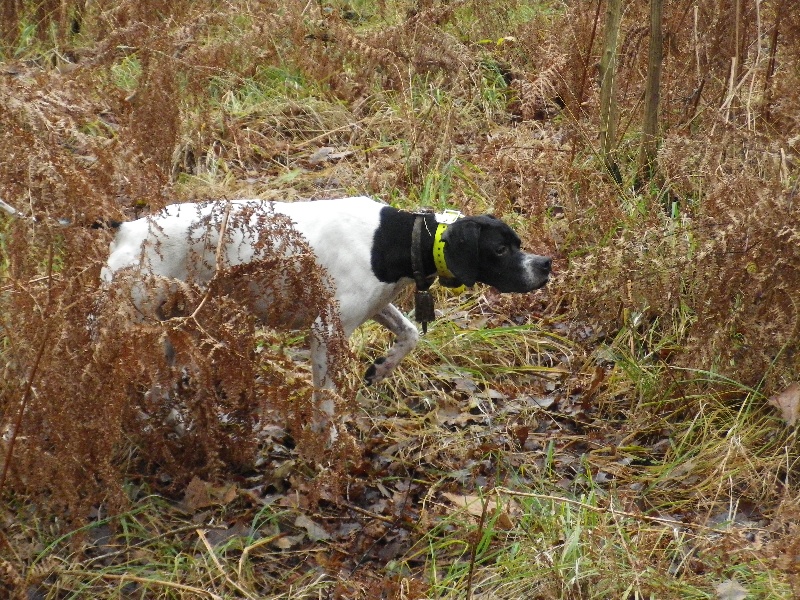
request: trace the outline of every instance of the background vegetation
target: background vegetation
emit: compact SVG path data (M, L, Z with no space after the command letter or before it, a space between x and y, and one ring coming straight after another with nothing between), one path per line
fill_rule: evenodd
M800 15L788 0L654 0L661 8L662 57L650 54L650 3L451 0L322 1L10 0L2 4L0 54L0 198L37 220L4 218L0 226L0 329L2 333L0 591L21 598L790 598L800 595L800 493L798 473L800 230L797 203L800 116ZM99 273L111 234L86 227L97 220L134 218L176 201L226 197L319 198L367 193L401 207L432 206L498 214L519 230L529 250L554 255L556 276L546 291L504 298L486 288L439 298L440 319L393 379L371 390L359 384L364 367L390 340L378 327L366 326L337 355L342 386L340 413L349 433L330 450L303 432L310 391L303 336L259 328L228 298L218 298L192 323L138 326L99 290ZM144 391L169 379L158 349L166 327L186 342L179 348L200 367L177 392L178 417Z

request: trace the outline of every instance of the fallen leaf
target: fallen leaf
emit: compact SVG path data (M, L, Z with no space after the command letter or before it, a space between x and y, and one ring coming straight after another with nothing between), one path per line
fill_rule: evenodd
M294 522L295 526L305 529L310 540L315 541L328 540L331 536L324 528L305 515L299 515Z
M597 366L593 375L593 377L588 389L584 394L585 401L589 401L594 395L598 389L605 379L606 373L605 369L601 366Z
M352 151L341 151L339 152L331 152L327 157L329 161L334 161L349 157L355 153Z
M768 403L779 409L781 416L790 427L795 425L800 417L800 383L792 382L784 391L769 398Z
M513 434L520 446L524 446L528 438L530 430L530 427L526 426L520 426L513 429Z
M250 533L250 524L243 522L237 522L227 529L215 528L208 530L205 535L209 544L215 548L220 546L234 539L239 539L246 538Z
M464 508L471 515L480 518L484 513L484 502L486 505L486 514L489 519L495 518L494 525L497 529L504 530L508 530L513 529L514 525L509 512L514 513L516 507L510 503L505 511L496 500L483 498L479 496L471 495L465 495L450 493L444 493L441 495L459 508Z
M198 509L210 506L215 503L212 498L209 490L210 484L195 476L187 486L184 495L184 502L188 509L193 512Z
M461 416L461 411L459 407L447 405L437 406L436 413L436 417L438 424L443 425L449 424L454 422Z
M334 152L335 148L327 146L318 149L313 153L309 156L308 161L313 165L326 161L331 153Z
M280 549L284 550L288 550L295 546L299 545L303 541L304 537L303 533L296 536L289 536L287 535L276 538L272 543Z
M495 528L500 530L509 531L514 528L514 523L508 513L504 512L500 512L497 516L495 523Z
M484 391L484 396L491 401L495 401L506 400L507 396L501 392L490 388Z
M239 493L238 487L234 485L215 486L195 476L187 486L184 495L184 503L189 510L193 512L199 509L205 508L216 505L226 505L236 499Z
M483 514L483 507L484 499L482 497L473 495L465 495L450 493L443 493L442 495L453 504L460 508L465 508L469 514L479 517ZM497 503L493 500L485 500L487 504L487 512L495 508Z
M747 597L748 593L747 589L734 580L729 579L719 584L715 589L715 591L719 600L743 600Z
M481 415L474 415L468 412L462 412L462 408L449 406L445 405L436 409L436 419L439 425L458 426L463 426L482 421L485 418ZM477 400L473 403L472 397L467 408L474 408L474 406L480 406L481 402Z
M536 397L529 395L524 395L517 399L524 406L544 409L548 409L552 408L556 401L555 395L551 395L540 397Z
M475 393L480 389L476 383L471 379L463 377L453 379L455 390L468 393Z
M226 505L236 499L239 493L238 487L235 485L231 485L220 488L220 504Z
M319 165L320 163L337 161L350 156L354 154L354 152L349 150L343 151L335 151L335 148L326 146L327 147L321 147L308 157L308 162L314 166Z

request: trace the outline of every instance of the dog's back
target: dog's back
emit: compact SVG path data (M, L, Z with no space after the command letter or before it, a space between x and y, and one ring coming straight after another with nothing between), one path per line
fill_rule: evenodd
M136 280L176 281L205 286L217 274L224 279L227 270L311 249L315 260L331 283L346 335L391 301L401 285L380 282L372 271L370 259L374 234L380 221L380 212L384 205L365 196L341 199L286 203L257 200L241 200L178 204L169 206L154 215L120 225L101 276L109 285L123 271ZM134 301L140 311L148 314L163 301L162 292L157 292L153 303L153 290L145 290L142 283L135 282ZM264 322L274 322L275 315L270 314L270 298L258 295L263 285L251 281L250 289L256 299L251 307ZM313 315L301 315L303 307L297 307L296 315L281 315L280 320L297 327ZM220 231L224 229L224 242L219 244ZM309 246L305 250L300 239Z

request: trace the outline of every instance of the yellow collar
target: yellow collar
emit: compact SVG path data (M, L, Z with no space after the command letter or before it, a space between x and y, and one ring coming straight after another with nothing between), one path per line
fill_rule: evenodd
M434 238L433 253L434 261L441 284L443 279L455 280L456 278L447 267L444 253L445 243L442 239L442 235L449 225L445 223L438 223ZM447 286L453 293L458 294L462 293L465 289L465 284L455 287L451 287Z
M433 252L434 262L437 269L437 274L441 277L453 279L454 275L447 268L444 252L445 243L442 239L442 235L449 225L442 223L438 223L434 238Z

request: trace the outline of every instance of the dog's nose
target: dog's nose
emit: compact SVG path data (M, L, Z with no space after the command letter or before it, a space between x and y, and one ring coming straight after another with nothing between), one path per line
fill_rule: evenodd
M551 272L552 262L552 257L547 257L542 256L536 258L535 264L538 268L547 273Z

